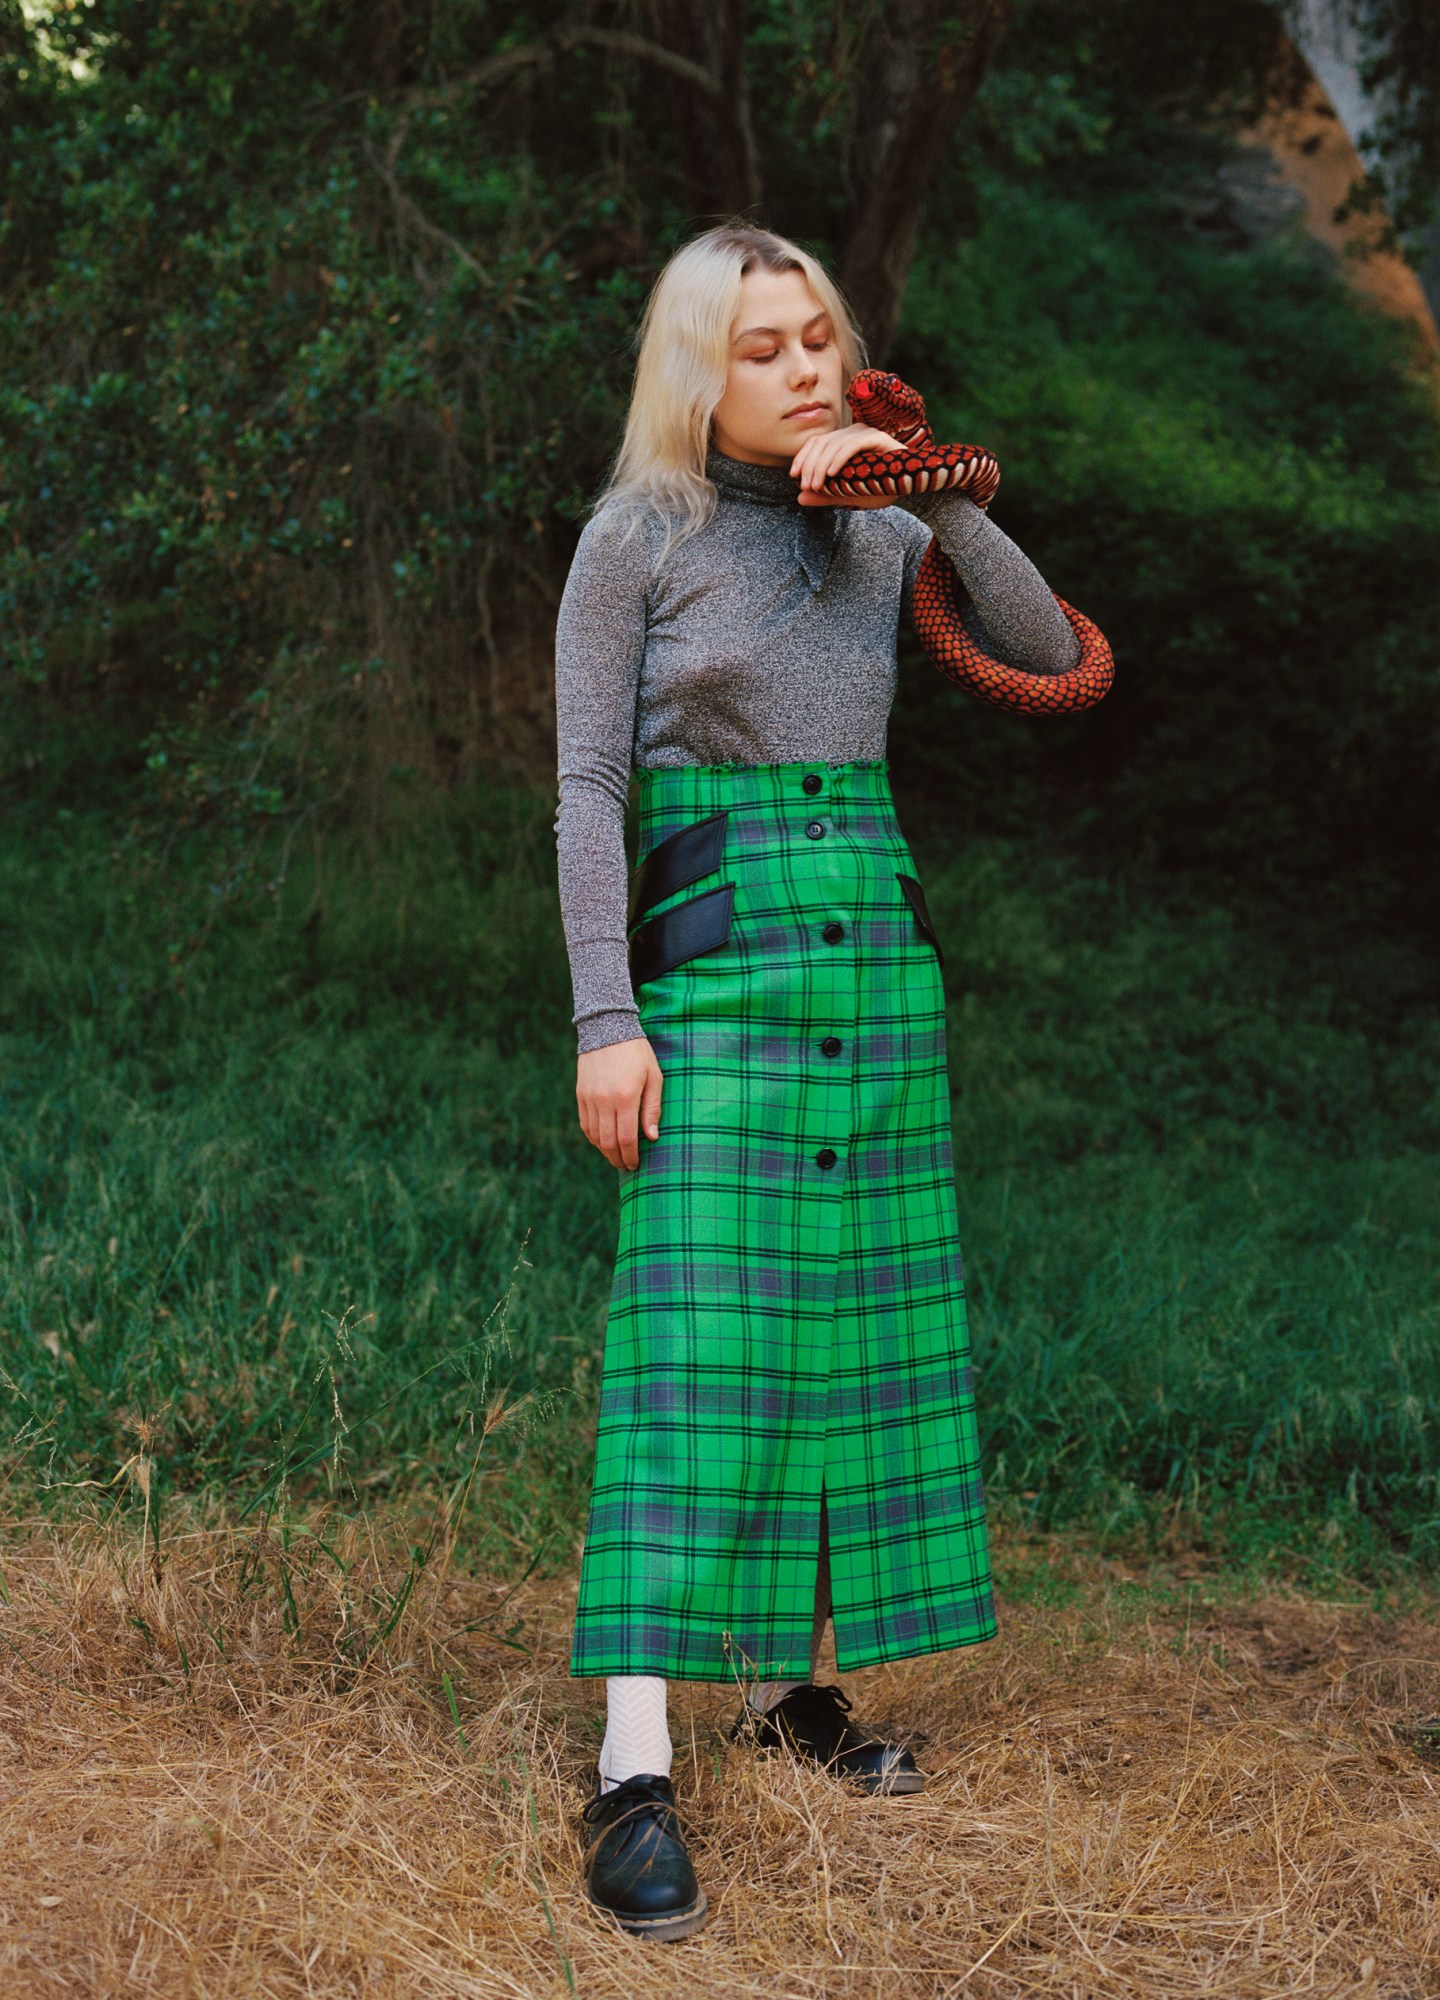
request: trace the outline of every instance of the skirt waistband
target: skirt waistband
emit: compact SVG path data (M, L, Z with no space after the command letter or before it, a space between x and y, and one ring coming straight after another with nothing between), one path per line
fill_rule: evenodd
M817 760L763 764L685 765L642 768L636 772L638 820L638 856L641 860L660 840L724 809L748 822L787 821L811 811L870 814L889 821L894 813L887 758L832 764Z

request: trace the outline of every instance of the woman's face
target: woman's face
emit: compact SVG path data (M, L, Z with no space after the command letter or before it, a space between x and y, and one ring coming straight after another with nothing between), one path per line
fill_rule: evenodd
M818 432L829 432L848 419L842 396L843 367L830 319L816 298L803 272L753 269L742 276L739 308L732 323L726 384L712 420L713 442L722 454L748 463L788 465L804 439Z

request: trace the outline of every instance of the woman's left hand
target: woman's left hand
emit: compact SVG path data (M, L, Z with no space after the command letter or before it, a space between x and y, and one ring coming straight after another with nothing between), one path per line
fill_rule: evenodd
M853 424L807 438L796 453L790 468L792 477L799 474L800 486L798 497L800 505L875 508L894 505L893 498L880 496L832 497L816 490L861 451L896 451L904 448L895 438L870 426Z

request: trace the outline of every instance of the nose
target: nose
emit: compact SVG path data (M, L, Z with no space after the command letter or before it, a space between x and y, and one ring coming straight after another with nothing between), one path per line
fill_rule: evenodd
M818 365L808 348L801 342L792 358L790 377L792 384L799 389L811 386L818 380Z

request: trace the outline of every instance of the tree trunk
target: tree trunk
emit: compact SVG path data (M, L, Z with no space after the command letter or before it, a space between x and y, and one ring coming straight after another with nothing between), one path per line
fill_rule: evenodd
M761 199L761 177L749 109L745 62L745 0L650 0L654 40L696 64L714 78L720 89L710 98L689 90L675 93L677 148L696 218L707 222L756 210Z
M882 364L894 337L925 199L948 143L976 95L1012 9L1012 0L898 0L879 11L862 47L858 68L862 89L850 151L846 228L839 275L875 362Z

